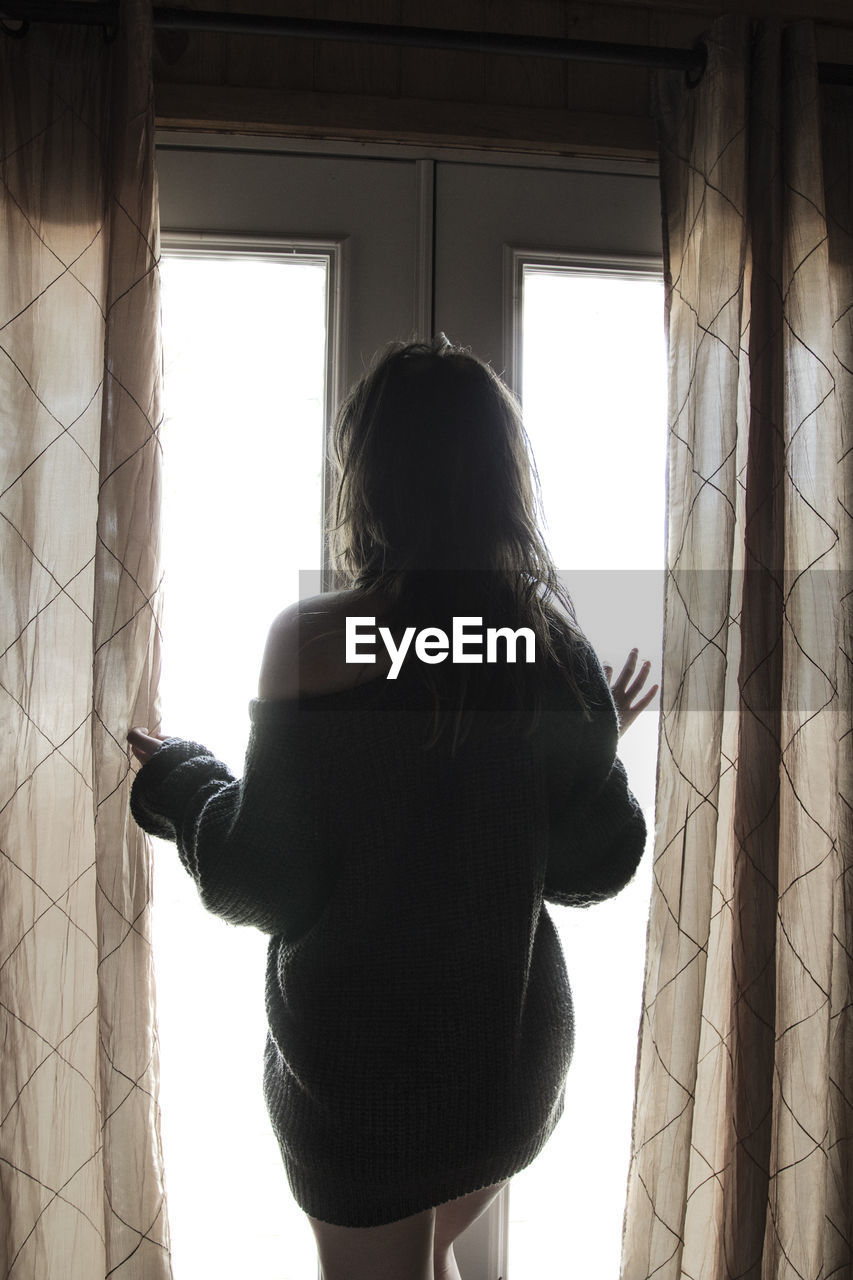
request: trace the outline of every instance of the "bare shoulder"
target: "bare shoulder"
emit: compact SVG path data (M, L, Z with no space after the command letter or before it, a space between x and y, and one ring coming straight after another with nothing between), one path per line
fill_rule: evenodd
M346 617L364 614L365 606L374 604L363 592L341 591L312 597L291 604L274 619L268 635L259 680L259 698L280 700L297 697L301 694L323 693L345 688L383 673L376 664L347 664L345 648Z

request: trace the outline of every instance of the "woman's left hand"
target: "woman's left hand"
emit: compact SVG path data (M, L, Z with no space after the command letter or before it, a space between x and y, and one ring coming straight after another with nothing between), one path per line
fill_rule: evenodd
M133 754L142 764L146 763L159 748L166 739L168 735L149 733L148 728L136 728L130 730L127 736Z
M630 652L621 672L615 681L612 678L612 667L603 663L603 669L609 685L618 714L620 736L627 730L637 717L651 702L658 690L658 684L654 684L639 701L635 701L647 680L651 667L650 661L644 661L632 682L636 667L638 651L635 647Z

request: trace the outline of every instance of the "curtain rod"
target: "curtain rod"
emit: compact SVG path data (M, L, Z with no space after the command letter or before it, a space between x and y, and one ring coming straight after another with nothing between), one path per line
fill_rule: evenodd
M154 29L248 34L439 49L639 66L656 69L682 70L700 77L706 63L706 51L701 42L689 49L484 32L253 14L245 14L153 6ZM0 15L23 24L20 28L1 27L9 35L23 36L32 22L83 24L115 28L119 20L120 0L0 0ZM824 83L853 85L853 65L818 63L819 80Z

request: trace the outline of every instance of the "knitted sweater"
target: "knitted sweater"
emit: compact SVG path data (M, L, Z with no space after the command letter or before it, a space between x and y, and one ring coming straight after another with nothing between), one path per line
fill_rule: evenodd
M532 1161L558 1121L574 1041L571 995L558 937L543 900L582 906L614 894L630 880L644 848L645 825L618 758L616 715L605 677L591 649L576 658L576 675L590 705L592 719L585 722L564 682L557 675L533 735L483 728L456 750L423 747L432 703L415 679L374 680L351 689L283 702L251 702L252 727L242 781L196 742L170 738L140 770L132 788L131 813L147 832L173 841L207 908L236 924L253 925L270 935L266 980L265 1098L295 1200L311 1216L343 1226L370 1226L389 1222L507 1178Z

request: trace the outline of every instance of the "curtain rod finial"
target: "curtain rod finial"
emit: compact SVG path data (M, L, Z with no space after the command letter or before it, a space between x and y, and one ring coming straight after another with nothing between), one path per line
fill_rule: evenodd
M7 37L17 39L24 38L28 33L30 28L30 24L26 19L12 18L11 21L20 23L18 26L9 26L10 19L4 14L0 13L0 29Z

